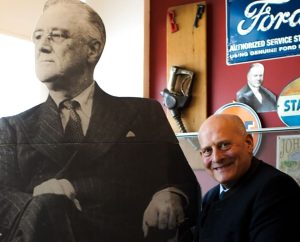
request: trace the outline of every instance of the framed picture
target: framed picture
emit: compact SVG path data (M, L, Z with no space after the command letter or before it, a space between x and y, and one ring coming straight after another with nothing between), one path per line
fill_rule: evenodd
M277 136L277 146L276 165L277 169L278 169L286 173L295 179L298 184L300 185L300 134L298 135L289 135Z

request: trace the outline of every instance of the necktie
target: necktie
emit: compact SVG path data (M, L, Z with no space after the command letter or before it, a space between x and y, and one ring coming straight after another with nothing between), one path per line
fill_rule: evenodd
M70 112L69 119L65 128L64 139L66 142L75 143L81 142L84 136L83 134L80 117L76 111L80 106L80 105L77 101L67 100L63 102L63 106L69 110Z

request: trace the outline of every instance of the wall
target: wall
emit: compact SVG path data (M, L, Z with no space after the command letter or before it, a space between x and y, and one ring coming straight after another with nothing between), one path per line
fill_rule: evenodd
M226 66L226 25L225 0L206 0L207 6L207 49L208 54L207 58L208 112L208 116L225 104L233 101L236 91L242 87L246 81L245 76L250 64L247 63L231 66ZM166 29L167 9L172 6L196 2L191 0L151 0L150 7L151 11L150 24L150 78L151 82L150 89L150 97L157 99L162 103L162 99L159 93L166 85ZM278 95L287 84L300 76L300 57L291 57L274 60L260 61L265 67L265 78L264 85L274 93ZM264 135L258 156L270 164L275 165L275 142L276 136L272 135ZM285 127L278 117L276 112L259 114L263 127ZM204 192L215 183L202 171L195 171L196 174L202 186Z
M144 9L146 6L145 1L137 0L112 0L87 0L86 2L96 10L100 15L105 25L107 34L107 39L105 48L103 54L95 71L95 78L99 83L103 89L111 94L119 96L144 96L144 83L142 80L146 80L146 86L147 84L147 78L144 72L144 64L146 56L144 56L145 43L146 41L144 38L147 33L148 29L145 29L144 20Z

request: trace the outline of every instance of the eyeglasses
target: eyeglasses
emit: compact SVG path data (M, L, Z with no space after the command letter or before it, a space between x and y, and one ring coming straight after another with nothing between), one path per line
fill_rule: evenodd
M55 43L62 43L64 40L69 38L70 36L68 32L69 31L55 30L54 30L45 35L44 31L38 30L33 33L33 42L36 44L43 39L44 35L46 37L48 41Z

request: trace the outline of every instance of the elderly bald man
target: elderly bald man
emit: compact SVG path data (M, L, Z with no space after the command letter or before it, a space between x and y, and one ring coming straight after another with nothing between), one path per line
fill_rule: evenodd
M219 184L207 192L203 199L201 217L197 233L198 237L196 241L208 242L294 242L299 241L299 223L294 221L299 221L300 213L300 189L297 183L289 176L261 160L253 156L253 139L251 135L247 133L243 122L238 116L226 114L217 114L211 116L203 122L199 130L200 153L206 170Z

